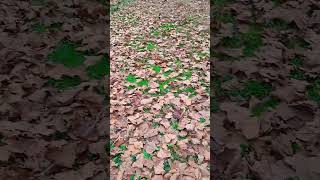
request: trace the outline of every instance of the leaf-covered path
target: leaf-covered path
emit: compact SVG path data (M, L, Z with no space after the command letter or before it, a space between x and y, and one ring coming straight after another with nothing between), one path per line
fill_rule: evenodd
M158 180L165 179L209 179L209 162L210 158L209 141L209 60L209 2L196 0L173 0L165 2L154 0L136 0L120 7L118 11L112 13L111 20L111 119L110 123L111 151L112 160L111 165L111 179L127 180L148 179ZM117 10L119 8L114 5L121 4L121 1L112 3Z

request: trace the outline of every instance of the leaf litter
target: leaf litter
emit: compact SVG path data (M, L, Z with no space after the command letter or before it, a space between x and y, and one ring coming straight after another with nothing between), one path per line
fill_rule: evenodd
M111 108L110 133L111 141L117 145L111 150L111 179L147 179L151 180L162 179L209 179L210 144L209 139L209 60L209 1L190 0L186 1L178 0L162 2L153 0L151 1L135 0L120 8L111 15ZM114 2L114 6L122 3Z
M213 33L211 39L212 61L211 86L212 90L211 99L212 144L213 168L210 169L214 179L255 179L259 180L284 179L318 179L320 170L313 163L319 159L319 149L317 145L319 133L319 70L318 66L319 48L320 41L319 36L319 2L311 0L302 1L284 0L241 1L227 0L213 0L211 4L213 17L211 29Z
M0 179L71 179L75 180L94 179L102 179L106 177L106 153L105 149L107 128L105 124L107 118L105 102L106 98L105 86L105 77L108 73L107 44L105 40L106 36L107 15L105 6L97 1L64 1L48 0L14 1L3 0L0 4L1 18L0 50L1 56L0 69L0 108L0 135L1 139L0 148L1 158Z

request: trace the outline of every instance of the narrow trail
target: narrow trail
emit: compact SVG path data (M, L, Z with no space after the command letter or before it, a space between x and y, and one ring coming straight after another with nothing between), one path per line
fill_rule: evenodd
M168 179L172 180L177 179L189 180L196 179L202 180L209 179L209 168L210 152L209 131L210 127L209 116L210 112L209 99L209 1L191 0L173 0L169 1L149 0L135 0L111 15L111 110L110 132L111 142L111 179L123 180L132 179L142 179L155 180Z

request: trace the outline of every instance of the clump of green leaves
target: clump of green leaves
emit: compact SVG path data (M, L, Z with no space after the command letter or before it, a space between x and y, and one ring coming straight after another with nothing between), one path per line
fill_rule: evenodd
M192 70L186 70L188 71L183 71L182 76L184 79L185 80L187 80L191 78L192 76Z
M202 117L201 117L199 121L201 123L205 123L206 121L206 119Z
M152 70L156 72L156 73L160 73L161 71L161 67L157 65L153 65L155 66L152 66Z
M120 8L121 8L125 6L134 1L135 0L120 0L115 3L116 4L111 4L110 8L110 12L113 13L114 13L120 10Z
M286 42L284 42L286 46L290 49L294 49L298 48L309 49L310 47L310 43L304 40L303 38L299 37L292 37L294 38L289 38L284 41Z
M136 155L131 155L130 158L131 156L131 161L135 162L137 159Z
M180 160L180 155L175 151L174 146L173 144L168 144L167 147L169 150L171 154L171 158L174 160Z
M152 124L152 128L156 128L159 127L159 123L157 122L153 122Z
M163 164L163 168L165 172L166 173L167 173L171 170L171 166L168 159L165 159Z
M126 77L126 81L131 83L135 83L137 80L136 76L134 74L130 74Z
M287 1L285 0L272 0L272 1L274 5L275 6L279 6L285 2Z
M242 40L244 45L243 54L246 56L253 56L255 52L256 51L263 45L262 34L262 30L260 27L254 26L253 28L252 26L248 32L243 34L242 36Z
M123 144L119 146L119 148L122 152L123 151L127 150L127 146Z
M301 179L297 176L292 176L286 179L287 180L299 180Z
M254 25L249 28L248 32L244 33L240 33L232 37L226 37L221 40L221 44L220 45L227 48L239 48L243 47L242 52L243 55L246 56L253 56L258 49L263 45L262 33L262 29L260 26L256 25Z
M179 126L178 122L176 121L172 121L171 124L171 128L174 130L178 130Z
M295 70L291 70L289 76L290 78L300 80L305 80L306 78L305 72L301 70L297 69L293 69Z
M64 75L60 78L62 79L52 79L54 78L49 79L47 83L48 83L48 85L58 89L61 90L65 90L72 87L78 86L81 82L81 80L79 76L74 76L72 77Z
M270 84L253 80L249 80L244 84L244 88L240 91L241 96L245 97L249 97L253 96L259 99L261 99L267 96L271 93L272 89L272 86Z
M293 154L295 154L301 150L301 148L299 144L295 142L292 142L291 145L292 150Z
M246 144L240 144L240 153L242 157L248 156L251 151L250 146Z
M213 51L212 56L214 57L219 61L232 61L230 62L241 60L237 57L233 57L221 52Z
M34 24L32 28L33 30L34 31L38 33L43 33L47 32L48 29L47 28L45 25L45 24L39 22L39 23Z
M156 46L154 42L148 42L146 46L146 49L149 51L151 51L156 48Z
M152 158L152 154L150 154L145 150L143 150L143 157L146 159L151 159Z
M274 98L270 98L265 101L255 106L252 110L252 112L251 110L253 116L260 117L262 114L263 113L271 109L274 109L279 103L280 102L276 99Z
M217 21L223 23L233 23L235 21L235 17L234 16L231 12L232 11L214 11L213 14L213 18Z
M111 152L115 147L114 143L110 140L109 142L105 144L105 148L106 152Z
M287 30L291 28L292 28L290 24L284 20L279 18L276 18L272 19L266 22L265 25L267 28L271 28L276 30L278 31Z
M67 41L62 41L64 42L60 42L53 51L48 55L48 59L53 62L56 63L62 64L67 67L70 68L78 67L78 66L82 65L85 60L85 59L84 55L80 52L75 49L78 47L78 46L71 42Z
M118 169L121 165L122 163L121 155L122 156L123 155L122 151L121 153L117 153L112 159Z
M301 67L303 65L303 61L301 57L297 56L295 56L291 61L290 63L296 68Z
M307 95L308 99L312 100L318 103L319 105L320 103L320 80L317 80L311 84L307 89Z
M164 23L160 25L160 29L164 30L165 31L170 31L176 28L176 25L173 23Z
M139 86L148 86L149 84L149 80L145 79L140 80L137 84Z
M173 71L174 70L169 70L165 72L162 74L166 77L168 77Z
M102 59L95 64L90 66L88 66L86 70L89 77L100 80L109 73L110 69L107 57L103 57Z

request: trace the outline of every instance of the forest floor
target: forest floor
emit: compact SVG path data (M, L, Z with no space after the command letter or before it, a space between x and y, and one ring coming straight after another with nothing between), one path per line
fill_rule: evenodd
M210 125L209 116L210 112L209 89L209 10L209 2L192 0L185 1L175 0L164 2L156 0L145 1L140 0L129 2L122 1L112 2L111 29L111 50L110 105L110 109L111 167L111 179L150 179L154 180L167 179L209 179L209 170L210 150L209 133Z

